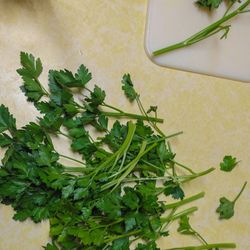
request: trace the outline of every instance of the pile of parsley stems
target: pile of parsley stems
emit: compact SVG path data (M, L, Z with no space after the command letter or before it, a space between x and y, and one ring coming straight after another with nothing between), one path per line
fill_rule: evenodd
M157 56L182 48L190 46L207 38L219 32L224 30L226 32L225 35L227 34L229 27L230 26L220 26L223 24L233 18L243 13L245 9L249 6L250 2L250 0L247 0L246 2L241 5L234 11L230 13L223 16L222 18L215 22L211 24L205 28L188 38L183 41L166 47L155 51L153 52L153 56Z

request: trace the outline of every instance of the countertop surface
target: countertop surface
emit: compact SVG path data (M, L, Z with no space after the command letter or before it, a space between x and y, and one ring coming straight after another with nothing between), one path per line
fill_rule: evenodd
M249 233L250 229L250 182L236 205L235 217L227 221L219 221L215 211L220 197L225 196L233 199L245 181L249 181L250 173L249 163L250 159L250 88L249 84L226 80L163 68L153 64L145 54L143 45L147 0L128 1L75 0L71 1L63 0L0 0L0 103L7 105L16 118L19 127L35 119L38 114L32 104L28 103L19 89L21 81L16 72L19 65L19 51L26 51L32 53L43 61L44 71L41 81L46 83L46 74L49 69L67 68L74 71L82 62L90 69L93 75L92 84L96 83L106 90L109 102L121 107L130 111L137 111L136 107L127 104L122 94L120 81L123 74L129 72L145 106L154 105L159 106L159 115L166 120L162 127L166 133L170 133L182 130L185 134L172 141L172 145L177 154L177 159L197 170L203 170L212 166L218 168L213 173L185 186L187 196L202 191L206 192L205 198L195 203L200 208L191 218L192 225L210 242L236 242L239 250L245 250L250 249ZM12 220L13 210L9 207L0 204L0 250L41 250L48 240L49 222L37 224L28 221L21 223ZM178 235L174 223L171 227L171 236L159 241L159 246L163 249L170 247L198 244L192 237ZM231 154L241 160L239 166L229 174L219 171L219 164L224 155ZM66 151L64 143L60 143L59 147L62 151Z

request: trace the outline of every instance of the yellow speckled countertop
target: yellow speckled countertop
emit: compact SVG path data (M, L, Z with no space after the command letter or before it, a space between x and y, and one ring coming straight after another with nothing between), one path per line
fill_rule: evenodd
M212 166L217 167L216 171L210 175L199 179L186 186L187 194L193 194L202 190L206 191L206 197L198 202L199 210L191 219L193 226L211 242L236 242L239 250L250 250L250 183L237 204L235 217L227 221L219 221L215 212L219 197L224 196L233 197L239 190L245 180L249 180L250 174L250 84L225 80L167 69L154 65L146 56L143 43L147 0L141 0L70 0L0 0L0 103L7 105L17 118L18 127L36 118L37 112L32 105L27 103L25 98L19 90L20 80L15 71L19 66L19 54L21 50L30 52L42 59L45 73L51 68L68 68L74 70L79 64L83 63L92 71L94 82L102 86L107 92L109 101L128 110L136 110L136 107L127 106L120 89L120 80L123 73L130 72L145 105L159 105L159 115L165 118L164 130L169 133L184 130L184 135L172 141L179 160L197 169L203 170ZM30 222L19 223L12 220L13 213L10 207L0 205L0 250L41 250L48 240L48 223L34 224ZM172 246L180 246L196 243L192 238L178 235L175 231L176 226L172 226L172 236L160 241L159 245L162 249ZM231 154L237 156L241 161L237 169L230 173L223 173L218 170L219 163L225 154ZM46 74L42 75L42 81L46 82ZM61 150L66 150L60 143Z

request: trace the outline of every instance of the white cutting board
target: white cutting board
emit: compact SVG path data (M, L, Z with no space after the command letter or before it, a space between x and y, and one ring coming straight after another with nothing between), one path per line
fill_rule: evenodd
M226 6L221 7L212 14L202 10L194 5L195 0L148 0L148 7L145 41L145 48L148 55L152 61L159 65L167 67L219 77L241 81L250 82L250 13L243 14L231 20L232 27L227 39L220 40L221 33L188 47L178 50L156 57L152 57L152 52L185 39L202 29L209 24L219 19L225 11Z

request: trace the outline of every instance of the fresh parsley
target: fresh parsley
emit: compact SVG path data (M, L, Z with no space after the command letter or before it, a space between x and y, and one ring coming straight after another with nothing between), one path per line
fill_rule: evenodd
M216 211L218 214L219 212L219 218L222 219L229 219L234 216L234 210L235 204L238 199L241 195L245 188L247 184L247 182L245 182L239 193L233 201L231 201L228 199L224 197L220 198L220 204Z
M229 172L231 171L238 165L239 161L237 161L236 157L229 156L225 156L223 159L223 162L220 163L220 168L222 171Z
M242 14L247 13L250 11L248 8L250 5L250 0L240 1L235 0L229 1L228 7L226 11L223 16L218 20L204 28L198 32L184 40L175 44L167 46L167 47L154 51L152 55L157 56L179 49L190 46L196 43L204 40L219 33L222 33L220 39L226 38L232 26L227 24L228 21ZM222 0L199 0L196 2L199 6L207 8L211 10L218 8L222 2ZM241 3L235 10L231 10L238 2Z
M159 250L156 241L160 238L169 236L168 224L180 218L179 233L195 235L201 241L201 236L190 226L188 216L197 210L197 206L180 210L181 207L203 197L203 192L186 198L183 189L183 184L211 172L214 168L197 172L176 161L176 156L170 145L169 139L178 135L182 132L166 135L157 126L164 121L157 117L157 108L152 105L146 113L129 74L125 74L122 79L122 89L129 101L136 101L142 114L132 114L106 103L106 92L99 86L95 85L92 89L88 85L92 77L86 66L81 65L75 74L66 69L49 71L48 90L41 84L39 78L43 69L41 60L28 53L21 52L21 68L17 71L23 80L22 90L26 96L28 101L32 102L40 113L38 119L20 128L16 127L16 120L5 105L0 105L0 145L5 151L0 168L0 200L2 204L11 205L15 212L13 219L20 221L31 219L35 224L49 219L51 243L43 247L47 250L72 250L76 249L97 250L129 250L134 239L140 239L142 243L136 245L134 249ZM53 138L63 136L67 138L72 150L82 156L80 160L64 155L54 148ZM203 241L204 245L196 247L182 247L182 249L236 248L234 243L207 244ZM69 165L62 164L61 158L68 158ZM95 138L92 133L93 129L98 131L99 137ZM177 200L173 204L168 200L169 196ZM166 198L166 204L162 200L162 196ZM153 117L149 116L150 111L154 113Z

